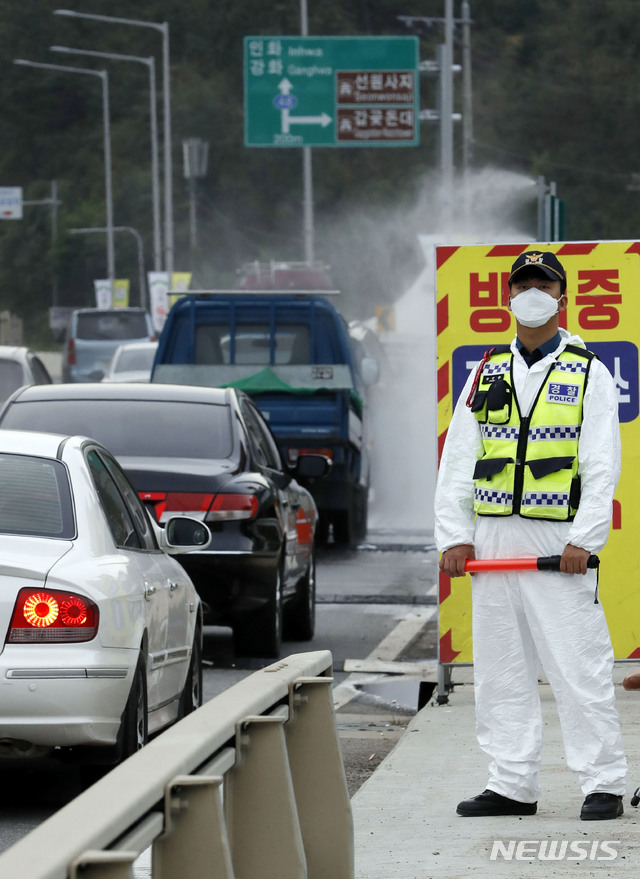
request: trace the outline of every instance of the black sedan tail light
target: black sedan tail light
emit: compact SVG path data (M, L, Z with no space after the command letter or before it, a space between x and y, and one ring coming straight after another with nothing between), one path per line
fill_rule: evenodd
M228 493L230 494L217 494L215 499L208 513L205 518L205 521L216 521L250 519L254 518L258 509L258 502L256 496L252 495Z
M215 522L232 520L251 519L257 514L258 504L256 496L248 494L234 493L220 493L216 494L188 492L147 492L143 491L138 494L143 502L153 505L158 523L162 523L171 516L182 514L191 516L209 522Z

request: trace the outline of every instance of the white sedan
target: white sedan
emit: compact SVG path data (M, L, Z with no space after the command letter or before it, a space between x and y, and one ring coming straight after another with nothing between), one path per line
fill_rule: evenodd
M119 345L112 357L108 367L101 381L106 382L149 382L158 343L154 341L147 342L132 342Z
M21 346L2 346L0 348L0 401L4 401L17 389L25 385L40 384L52 384L52 379L45 365L37 354L27 347Z
M0 432L0 757L36 757L51 754L75 754L83 765L116 764L143 746L148 738L199 706L202 699L202 616L200 600L186 571L170 554L206 547L212 537L206 525L190 518L174 518L164 530L153 523L118 464L104 447L87 438L8 430Z

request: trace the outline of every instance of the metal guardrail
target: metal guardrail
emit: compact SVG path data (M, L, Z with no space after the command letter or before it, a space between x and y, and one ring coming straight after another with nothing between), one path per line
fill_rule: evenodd
M354 879L352 814L336 727L332 696L332 656L328 650L293 655L257 672L210 701L152 741L0 856L0 879L130 879L133 862L151 846L151 879Z

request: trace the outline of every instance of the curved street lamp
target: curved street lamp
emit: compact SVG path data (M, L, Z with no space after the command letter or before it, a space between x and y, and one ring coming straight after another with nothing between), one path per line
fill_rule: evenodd
M160 271L162 267L162 255L160 222L159 189L158 148L156 92L155 60L152 56L147 58L122 54L117 54L59 46L51 46L50 51L107 59L130 61L141 63L147 66L149 71L150 99L151 151L152 187L153 235L154 247L154 271Z
M110 124L108 77L107 71L63 66L20 59L15 59L13 63L17 65L69 73L89 75L99 77L102 82L103 116L104 128L104 147L106 206L107 259L107 269L108 277L112 287L115 276L115 255L114 242L111 155Z
M150 28L160 32L163 39L163 93L164 115L164 172L165 190L164 194L165 204L165 271L172 273L174 265L174 241L173 218L171 124L170 101L169 40L169 26L167 22L160 23L108 16L65 9L55 9L52 14L69 17L93 20L108 23Z

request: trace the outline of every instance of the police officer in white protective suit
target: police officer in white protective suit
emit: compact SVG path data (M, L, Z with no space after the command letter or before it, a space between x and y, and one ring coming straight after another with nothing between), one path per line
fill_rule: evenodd
M567 306L565 270L553 252L526 251L516 259L509 278L510 306L518 327L513 344L492 349L471 373L455 409L444 446L436 493L435 541L441 554L440 569L451 577L463 576L466 559L561 556L560 572L485 572L472 576L473 639L477 737L490 759L487 790L457 805L458 815L535 815L540 790L538 777L542 744L542 724L538 688L539 662L545 671L557 703L568 765L576 774L584 796L580 817L587 820L612 819L622 815L626 766L612 680L613 652L603 609L597 598L597 571L587 567L589 556L601 550L608 538L614 493L620 473L620 441L615 385L606 367L586 348L581 338L559 328L559 313Z

